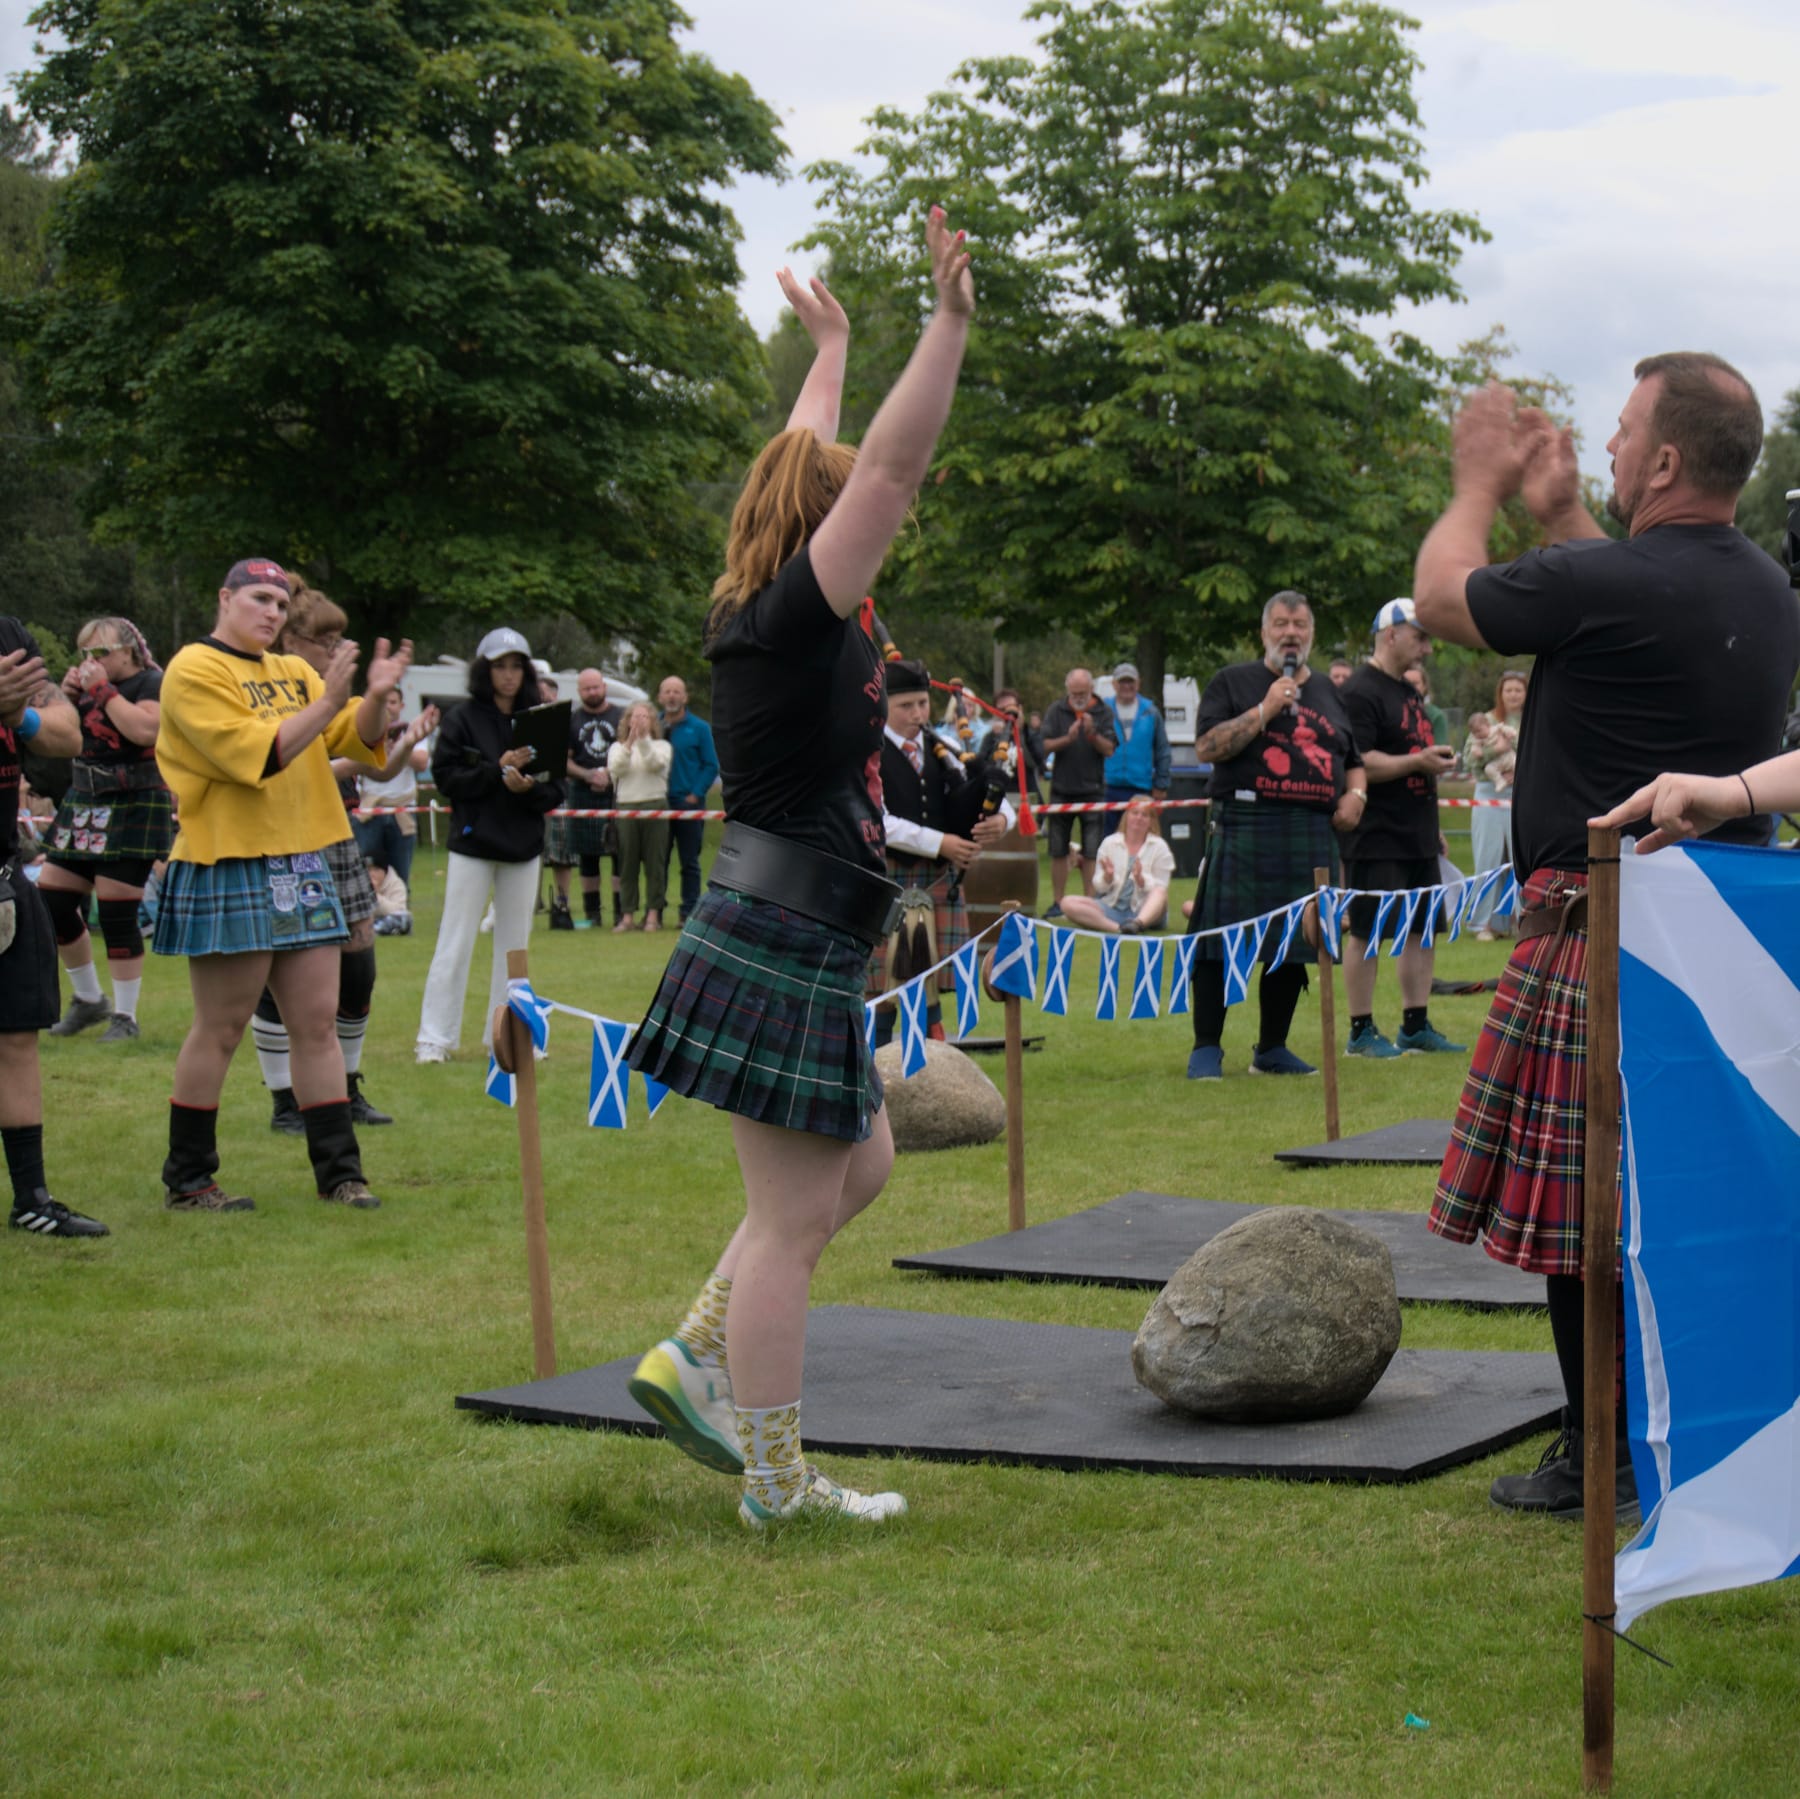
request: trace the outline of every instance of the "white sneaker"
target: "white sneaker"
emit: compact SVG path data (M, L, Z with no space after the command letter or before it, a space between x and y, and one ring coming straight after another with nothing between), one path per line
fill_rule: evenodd
M739 1516L745 1527L760 1530L769 1524L805 1514L837 1515L865 1522L878 1522L907 1513L907 1502L897 1491L866 1495L841 1486L808 1463L805 1482L799 1495L779 1510L770 1509L746 1494L740 1499Z
M451 1058L451 1052L449 1048L440 1044L420 1042L415 1049L415 1064L420 1065L441 1064L448 1063Z
M663 1426L668 1439L690 1457L723 1473L741 1474L743 1465L728 1371L700 1366L682 1340L672 1337L658 1344L642 1358L627 1385L632 1398Z

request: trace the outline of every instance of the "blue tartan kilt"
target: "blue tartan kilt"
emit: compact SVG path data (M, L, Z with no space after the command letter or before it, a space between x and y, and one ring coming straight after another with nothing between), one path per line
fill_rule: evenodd
M348 934L343 909L323 850L282 857L225 858L211 865L171 860L165 871L151 946L157 954L177 956L279 952L344 942Z
M680 1094L763 1123L855 1142L867 1140L884 1095L865 1035L863 985L869 946L856 937L770 903L710 886L687 921L629 1053L630 1065Z

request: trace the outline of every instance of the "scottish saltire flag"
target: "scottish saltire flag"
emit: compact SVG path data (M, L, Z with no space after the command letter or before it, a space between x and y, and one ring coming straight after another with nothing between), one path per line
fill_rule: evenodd
M903 1078L911 1078L926 1066L926 987L924 978L909 981L899 992L899 1019L898 1032L901 1048L901 1072Z
M877 1007L872 1003L866 1003L864 1011L865 1041L868 1055L872 1061L876 1053L877 1025Z
M1390 949L1390 957L1399 957L1411 934L1421 901L1426 890L1408 890L1397 896L1400 911Z
M594 1039L591 1063L588 1120L591 1127L626 1129L627 1069L625 1058L633 1027L625 1023L598 1019L594 1023Z
M980 994L979 961L982 944L976 939L964 945L954 953L952 964L958 1020L956 1036L959 1040L966 1037L979 1026Z
M539 1051L547 1051L548 1031L551 1003L536 995L527 978L508 979L507 998L510 1009L525 1022L529 1030L534 1048Z
M1774 1580L1800 1571L1800 927L1800 853L1697 845L1624 859L1621 886L1620 1004L1625 1138L1624 1288L1627 1335L1627 1405L1644 1527L1615 1564L1620 1629L1668 1599Z
M1027 1000L1035 999L1037 968L1036 937L1031 921L1022 914L1014 912L1003 916L994 954L994 965L991 984L997 991Z
M1192 977L1192 966L1199 939L1193 935L1184 935L1176 939L1170 989L1169 1016L1184 1015L1189 1012L1189 993Z
M1347 897L1340 889L1327 888L1319 892L1321 946L1333 962L1341 961L1341 926L1344 907L1347 903Z
M647 1115L653 1118L672 1090L667 1086L645 1074L641 1076L647 1104Z
M1135 1020L1157 1018L1160 1014L1160 994L1165 942L1159 935L1140 939L1129 1017Z
M1265 918L1225 931L1222 941L1225 963L1224 1003L1229 1007L1243 1001L1247 995L1249 978L1261 949L1268 922Z
M1120 939L1114 935L1100 938L1100 954L1096 1019L1103 1021L1113 1021L1117 1015Z
M1068 987L1073 955L1078 940L1075 932L1052 929L1049 933L1045 969L1045 979L1041 1006L1044 1013L1056 1016L1066 1016L1068 1008Z
M1283 918L1281 933L1276 951L1270 963L1271 968L1278 967L1286 960L1295 936L1301 925L1307 901L1300 901L1291 904Z
M486 1094L508 1107L516 1106L516 1077L501 1070L491 1052L484 1087Z

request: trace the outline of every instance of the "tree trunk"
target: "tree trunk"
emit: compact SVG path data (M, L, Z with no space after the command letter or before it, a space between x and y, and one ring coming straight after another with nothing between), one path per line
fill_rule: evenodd
M1141 693L1155 704L1159 713L1164 713L1164 689L1166 653L1164 629L1158 625L1142 630L1136 640L1134 660L1139 672Z

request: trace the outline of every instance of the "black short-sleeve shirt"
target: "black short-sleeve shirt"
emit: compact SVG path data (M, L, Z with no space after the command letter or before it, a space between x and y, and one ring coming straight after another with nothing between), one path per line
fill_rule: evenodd
M15 731L0 723L0 862L10 859L17 846L21 774L20 745ZM0 657L22 649L28 657L38 657L41 652L31 633L15 618L0 615Z
M1106 755L1090 737L1078 737L1055 752L1051 775L1052 800L1075 801L1097 799L1104 795ZM1041 736L1051 738L1066 736L1073 728L1078 714L1065 696L1057 698L1045 712ZM1096 699L1088 707L1096 729L1111 738L1117 730L1105 705Z
M704 652L713 665L713 728L727 813L732 820L794 841L876 872L886 872L879 763L885 720L885 672L879 653L859 617L839 618L827 603L813 574L805 547L757 595L718 626Z
M1232 760L1214 763L1209 794L1219 800L1250 792L1260 802L1292 804L1330 813L1344 789L1345 771L1362 763L1340 695L1326 676L1314 672L1301 687L1297 711L1283 707ZM1227 666L1215 675L1203 693L1196 724L1196 739L1260 705L1279 676L1259 661Z
M1416 771L1385 782L1370 781L1361 823L1343 847L1347 861L1436 858L1440 833L1435 776ZM1396 756L1414 753L1433 744L1432 726L1422 702L1413 687L1367 662L1338 689L1359 749L1365 755L1372 750Z
M1473 571L1466 587L1471 616L1485 643L1505 654L1536 654L1518 750L1513 812L1516 868L1585 867L1587 818L1609 810L1662 771L1728 775L1776 753L1800 651L1800 605L1779 565L1731 525L1662 525L1627 540L1579 540L1528 553L1510 564ZM1766 840L1768 819L1731 819L1714 834L1719 840L1756 843Z
M619 706L609 704L596 713L588 711L578 699L571 709L569 757L579 768L590 770L606 768L609 749L616 740L622 716Z
M95 702L91 695L84 693L77 702L82 732L81 760L108 766L123 766L155 760L154 744L140 745L123 736L107 715L104 706ZM132 704L159 700L163 677L161 669L143 669L115 684L117 692Z

